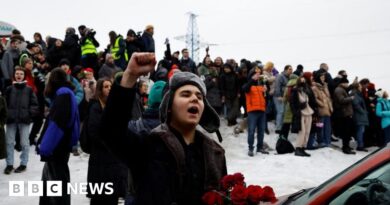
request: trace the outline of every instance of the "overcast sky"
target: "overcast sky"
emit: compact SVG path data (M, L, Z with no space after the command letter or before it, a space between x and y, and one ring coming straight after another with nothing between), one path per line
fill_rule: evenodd
M71 26L77 28L80 24L84 24L88 27L93 28L97 31L97 39L101 44L100 49L104 49L109 41L108 32L113 30L125 36L129 27L139 32L148 24L155 25L156 52L160 59L165 48L163 42L166 37L171 39L172 50L180 50L186 45L172 38L186 33L188 18L187 12L191 11L199 15L197 22L201 38L207 41L219 45L210 48L211 57L235 58L238 62L242 57L250 60L273 61L280 71L287 64L295 66L302 63L307 70L317 69L320 63L325 62L329 64L331 73L335 75L339 69L346 69L350 76L350 80L356 76L363 77L368 77L380 87L384 87L389 90L390 68L390 1L386 0L224 0L157 0L153 1L143 0L116 0L104 1L82 0L33 0L9 1L1 1L0 14L0 20L13 24L20 30L27 40L31 40L34 32L39 31L44 36L49 35L63 39L66 27ZM205 56L203 51L200 56Z

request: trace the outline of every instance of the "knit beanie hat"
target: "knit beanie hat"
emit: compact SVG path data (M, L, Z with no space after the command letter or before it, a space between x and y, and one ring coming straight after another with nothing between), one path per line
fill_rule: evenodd
M199 124L205 130L210 133L216 132L219 140L221 143L222 138L219 132L220 121L219 116L209 103L206 97L207 91L206 87L203 81L196 75L192 73L188 72L177 72L170 78L169 85L169 89L165 94L161 103L160 108L160 119L162 123L169 123L168 115L168 111L172 104L175 91L179 88L185 85L193 85L199 88L199 89L203 95L204 109Z
M153 85L149 93L148 100L148 108L146 109L154 110L158 110L159 107L163 97L164 91L165 85L166 87L166 82L159 80L161 81L156 81Z

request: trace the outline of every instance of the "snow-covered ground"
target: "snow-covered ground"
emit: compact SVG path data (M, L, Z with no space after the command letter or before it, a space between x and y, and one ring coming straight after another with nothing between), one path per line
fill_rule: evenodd
M325 148L313 151L307 151L313 156L309 157L297 157L292 154L277 155L275 151L271 151L269 155L257 154L253 157L248 157L247 152L247 132L234 136L232 127L222 126L220 130L224 139L222 145L226 151L227 164L229 173L240 172L244 174L247 184L256 184L261 186L268 185L272 186L277 196L288 194L304 188L316 186L320 184L339 172L351 165L368 154L368 153L359 152L355 155L346 155L336 148ZM39 197L10 197L8 187L10 181L25 181L26 186L28 181L40 181L43 164L35 153L33 149L30 149L30 158L26 172L18 174L4 175L3 171L5 167L5 160L0 160L0 204L8 205L31 204L38 204ZM88 159L88 155L84 153L77 157L71 156L69 164L71 175L71 182L86 182ZM273 148L274 148L278 136L274 134L273 125L270 122L271 135L265 135L265 142ZM72 195L72 204L83 205L89 204L89 199L82 195ZM15 167L19 162L19 153L15 153ZM296 135L292 134L289 138L293 143L295 141ZM368 150L371 152L377 148L373 147ZM221 124L226 126L226 122L222 120ZM340 146L340 143L336 143L335 146Z

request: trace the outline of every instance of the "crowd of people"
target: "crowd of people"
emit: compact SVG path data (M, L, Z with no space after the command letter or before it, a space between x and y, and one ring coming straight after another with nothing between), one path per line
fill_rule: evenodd
M35 33L32 41L26 41L21 32L15 29L6 44L0 44L0 89L2 94L0 98L0 159L6 159L5 175L27 171L30 145L34 145L44 164L42 181L61 180L65 183L70 181L68 162L70 154L77 156L81 150L89 154L88 182L114 182L114 194L108 196L88 194L92 204L117 204L119 198L126 198L126 203L145 204L201 204L202 193L217 187L220 179L227 173L223 147L195 128L199 124L209 133L216 133L220 142L223 138L219 132L220 118L226 118L227 126L237 133L247 131L248 156L253 157L256 152L269 155L269 149L264 142L264 134L271 134L267 124L275 121L275 133L288 140L289 133L297 133L294 155L308 157L307 151L331 146L332 141L342 140L342 152L346 154L356 154L349 142L354 138L357 142L356 151L367 152L367 146L384 146L390 142L390 102L386 91L378 88L367 78L348 80L347 70L340 70L337 76L333 78L326 63L321 63L319 67L310 71L299 65L295 69L290 65L286 65L283 70L278 70L271 61L264 63L260 60L250 61L244 58L238 62L233 59L212 58L208 51L202 62L197 65L191 58L188 48L172 52L168 39L163 59L157 62L155 58L154 29L152 25L147 25L142 35L129 28L126 38L114 31L109 32L110 43L104 51L98 51L99 43L95 37L96 31L81 24L78 28L79 36L74 28L68 27L64 40L48 36L44 41L40 33ZM40 204L70 204L70 198L64 186L63 197L40 197ZM19 167L14 168L14 150L21 151Z

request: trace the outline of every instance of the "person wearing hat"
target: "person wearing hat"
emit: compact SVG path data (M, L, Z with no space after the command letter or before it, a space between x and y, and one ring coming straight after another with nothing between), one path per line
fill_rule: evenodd
M376 107L376 115L381 118L381 126L384 131L384 144L380 145L382 146L386 146L386 144L390 142L390 102L388 99L389 96L387 92L381 89L380 89L375 93L377 97L378 97Z
M133 53L136 52L140 52L143 50L145 50L143 42L139 35L136 34L134 30L130 29L129 29L127 33L126 40L125 39L126 45L126 49L129 60L130 59Z
M294 74L298 76L301 76L303 73L304 67L300 64L299 64L296 69L293 73Z
M81 54L81 48L79 44L79 37L76 33L76 32L75 28L71 27L69 27L66 29L65 36L63 43L64 50L66 58L69 60L72 68L75 66L80 64Z
M315 81L312 87L318 107L318 114L320 118L320 122L323 123L323 127L317 127L319 135L321 136L317 137L322 139L325 146L330 146L331 142L332 131L331 126L331 116L333 112L333 108L332 99L326 81L326 72L321 71L317 71L315 75L314 80Z
M147 74L153 70L156 64L155 55L151 53L134 53L121 79L117 79L110 93L102 120L103 139L112 152L125 162L132 172L136 189L135 204L163 204L188 204L202 204L201 199L204 193L217 188L220 180L227 173L224 149L217 143L196 128L199 124L207 132L217 132L220 125L219 117L209 104L205 97L207 93L205 85L201 79L193 73L185 72L176 72L169 82L169 87L163 98L159 108L161 124L148 135L138 137L128 134L128 122L131 117L131 110L129 106L134 99L135 91L134 86L138 77Z
M32 43L28 43L25 51L24 49L19 56L19 60L18 62L19 64L17 65L22 65L22 63L25 57L26 58L34 59L34 55L39 52L40 52L41 49L40 48L38 44Z
M352 131L353 123L353 108L352 103L354 99L354 96L350 96L347 92L349 86L349 82L347 78L344 77L340 79L339 84L335 90L333 98L334 106L334 123L336 131L338 131L342 139L342 149L343 153L348 154L355 154L355 153L350 146L349 143L350 142L353 130Z
M155 44L153 36L154 34L154 27L151 25L147 25L141 37L145 47L144 50L146 52L150 52L154 53L155 51Z
M255 131L257 128L257 140L256 151L265 154L269 154L263 147L263 143L266 121L265 111L266 109L266 101L264 96L266 91L265 78L260 68L256 66L249 72L248 77L248 81L241 89L245 92L246 100L246 107L248 114L247 120L248 124L248 156L253 157L254 155L254 137Z

